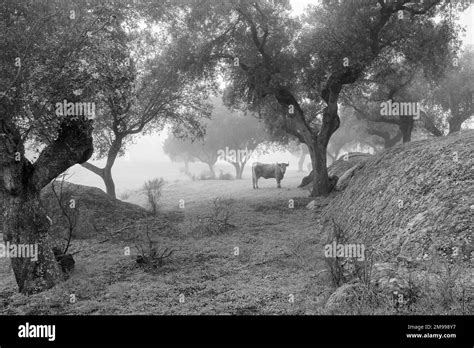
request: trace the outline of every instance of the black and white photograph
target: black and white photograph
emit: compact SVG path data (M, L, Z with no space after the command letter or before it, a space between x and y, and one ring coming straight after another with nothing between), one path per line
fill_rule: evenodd
M474 244L474 0L0 0L0 346L42 344L146 342L177 343L252 343L364 343L420 345L473 345Z

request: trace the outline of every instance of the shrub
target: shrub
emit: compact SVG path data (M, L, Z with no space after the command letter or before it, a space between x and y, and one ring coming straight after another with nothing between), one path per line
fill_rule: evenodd
M203 171L198 175L197 180L211 180L215 179L215 175L210 171Z
M165 181L161 178L155 178L155 179L145 182L144 187L145 192L147 197L148 203L153 214L156 215L158 212L158 203L162 193L162 189L165 183Z
M225 175L221 169L218 179L221 180L234 180L234 178L232 174L228 173L225 173Z
M224 199L220 197L216 197L211 203L210 214L203 216L198 216L196 220L192 222L191 230L194 234L203 235L216 235L221 234L227 231L231 228L235 227L235 225L231 224L229 220L230 220L233 214L232 206L235 200L229 199Z
M137 226L137 230L132 234L131 238L138 253L135 261L140 265L149 268L154 268L161 267L164 263L165 259L170 258L171 256L176 250L168 248L160 248L157 241L153 239L152 234L154 234L158 231L151 231L149 222L145 222L145 223ZM166 224L165 228L168 228Z
M128 200L130 198L131 192L132 191L127 190L129 191L126 191L120 194L119 197L120 200Z

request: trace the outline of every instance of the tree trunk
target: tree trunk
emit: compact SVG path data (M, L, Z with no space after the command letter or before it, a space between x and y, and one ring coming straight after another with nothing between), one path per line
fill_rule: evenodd
M298 172L302 172L304 171L303 168L304 162L308 153L307 148L308 147L303 144L301 146L301 155L298 164Z
M86 163L82 164L82 166L87 169L91 171L100 177L103 181L106 189L106 193L110 196L114 198L116 198L116 194L114 181L112 175L112 167L108 166L107 166L103 168L99 168L94 165L90 163Z
M240 180L241 178L242 180L243 173L246 163L247 162L232 162L231 164L233 165L236 171L236 179Z
M236 171L236 179L240 180L241 178L242 180L243 167L245 164L242 165L241 163L233 163L234 167Z
M92 138L92 120L81 120L65 119L61 122L57 138L45 147L33 165L24 156L24 145L16 125L4 118L0 118L0 177L2 181L0 185L0 197L2 204L1 208L3 217L3 238L5 242L18 246L22 245L24 251L30 251L30 257L12 257L11 262L16 281L20 292L29 294L43 291L52 287L61 281L62 273L52 251L52 244L48 234L49 224L40 202L40 195L41 189L74 164L83 163L91 157L93 151Z
M336 78L333 82L330 77L327 87L323 91L323 98L327 105L323 112L323 120L320 131L312 144L312 151L310 148L310 153L312 157L314 175L313 182L313 189L310 196L326 196L330 193L331 189L327 168L326 156L328 143L332 135L339 128L340 122L338 114L338 107L337 103L339 94L342 88L341 82Z
M116 198L115 184L114 183L111 170L113 168L106 166L104 169L102 178L104 182L106 189L106 193L110 196L114 198Z
M399 127L402 134L403 143L406 143L411 141L411 136L413 128L414 122L413 117L400 117L400 120Z
M241 163L240 169L238 173L238 177L237 177L239 180L243 178L243 170L244 172L245 163L243 163L242 165Z
M216 176L214 169L214 167L215 161L214 163L208 162L205 163L208 165L208 166L211 173L212 178L215 178Z
M241 179L241 174L240 172L240 176L239 178L240 167L240 163L236 162L230 162L234 167L236 175L235 173L236 180L237 179Z
M307 154L305 153L301 155L300 158L298 162L298 172L302 172L304 171L303 168L304 162Z
M337 98L329 102L323 113L323 124L318 134L314 134L307 125L305 120L303 111L294 97L286 88L279 88L276 93L275 96L280 105L285 106L294 105L294 115L286 119L287 126L287 130L290 130L292 134L298 137L300 141L306 143L311 159L313 171L316 175L313 176L313 188L310 196L324 196L328 195L330 190L326 163L326 156L327 146L330 137L338 127L340 122L337 113Z
M310 153L313 171L315 174L313 177L313 187L311 192L311 196L327 196L329 193L329 179L327 169L326 154L327 150L327 146L320 143L319 139L312 143L310 149Z
M111 198L116 198L116 194L114 181L112 175L112 168L114 164L122 145L123 139L122 137L117 137L113 142L111 147L108 152L106 164L104 168L100 168L90 163L83 163L82 166L87 169L91 171L101 177L105 185L106 192Z
M454 116L448 119L449 129L448 134L453 134L451 133L457 132L461 130L461 126L463 122L462 118L458 117Z
M37 247L37 260L36 262L29 257L12 257L11 262L16 281L20 292L27 294L37 293L50 288L59 283L62 278L62 273L52 251L51 241L48 235L49 223L43 210L40 203L39 192L31 191L15 196L8 196L2 195L3 209L3 236L4 242L16 245L18 247L21 245L31 245L30 250L34 251Z

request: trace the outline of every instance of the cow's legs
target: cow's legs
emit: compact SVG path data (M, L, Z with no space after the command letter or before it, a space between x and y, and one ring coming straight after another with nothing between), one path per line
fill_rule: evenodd
M282 181L278 180L277 181L277 188L281 188L280 182Z
M252 165L252 179L253 189L256 189L256 184L255 182L256 180L255 165Z

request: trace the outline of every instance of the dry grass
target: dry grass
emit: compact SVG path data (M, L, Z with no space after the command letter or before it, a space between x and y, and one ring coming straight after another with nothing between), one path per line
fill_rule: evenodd
M16 287L8 260L0 259L0 313L7 314L317 314L323 298L314 297L317 269L321 269L319 237L310 211L300 208L307 199L308 192L296 188L302 176L292 172L283 182L283 188L277 190L275 180L262 181L261 189L253 191L250 180L222 181L217 180L168 184L163 189L162 203L163 211L175 211L171 215L184 213L184 219L175 219L174 228L166 231L156 229L154 237L160 247L176 250L163 266L150 271L141 267L135 262L136 252L131 244L132 255L126 257L123 252L128 242L118 239L100 244L98 239L73 240L72 251L83 249L76 257L76 268L70 279L51 290L28 297L16 293ZM215 198L224 196L233 199L233 212L229 222L236 226L218 235L194 235L188 232L186 222L209 211ZM128 201L146 206L145 196L131 194ZM297 198L295 203L295 209L288 208L288 200ZM185 209L179 209L179 199L185 199ZM74 303L70 302L72 293L78 300ZM180 303L179 298L184 293L185 303ZM146 219L156 219L156 225L160 224L160 217ZM235 247L239 247L239 256L235 255ZM290 295L294 295L294 303L289 302Z
M356 192L333 193L327 198L317 198L314 211L303 208L309 202L308 191L296 188L304 175L289 171L282 183L283 189L277 189L275 180L261 180L260 190L253 190L250 179L228 181L216 180L176 182L163 186L159 216L146 218L157 250L176 250L160 266L152 269L141 267L136 261L137 253L124 234L104 243L100 238L73 241L71 251L84 250L76 256L76 268L70 279L48 291L27 297L16 292L16 285L8 260L0 259L0 314L158 314L163 315L206 314L394 314L400 313L389 298L364 285L345 286L348 292L341 292L341 298L347 298L352 302L332 309L327 306L329 298L338 300L323 258L325 236L320 225L322 210L343 197L357 201L362 195ZM467 298L457 299L465 294L464 288L451 291L442 287L451 283L456 271L442 276L434 288L432 282L420 289L421 295L430 294L431 298L425 296L417 302L410 314L458 314L473 313L468 307L473 302ZM234 226L217 234L192 233L189 222L212 211L212 202L219 197L232 200L232 213L228 218L228 223ZM351 226L362 228L360 221L366 205L374 202L374 191L369 182L366 201L356 204L348 202L344 209L345 219L336 219L345 231ZM131 192L126 201L146 207L147 202L143 192ZM376 187L383 192L380 207L385 207L397 197L386 198L392 187ZM386 225L368 228L389 238L391 224L385 221ZM123 252L129 246L133 253L128 256ZM142 217L134 228L144 222ZM162 228L167 222L170 228ZM441 303L444 309L434 303ZM71 294L77 299L74 303Z

